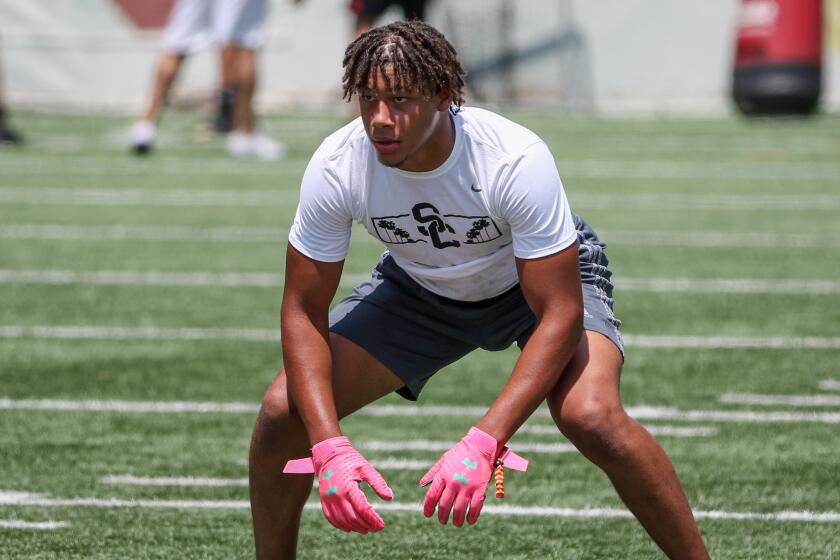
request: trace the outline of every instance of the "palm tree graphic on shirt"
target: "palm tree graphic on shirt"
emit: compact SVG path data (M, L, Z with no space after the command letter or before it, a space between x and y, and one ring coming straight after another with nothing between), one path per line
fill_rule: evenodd
M493 241L500 238L502 234L496 223L488 216L482 216L441 213L433 204L422 202L411 207L411 213L374 217L370 218L376 235L386 244L405 244L428 243L439 249L458 248L464 244L476 245Z

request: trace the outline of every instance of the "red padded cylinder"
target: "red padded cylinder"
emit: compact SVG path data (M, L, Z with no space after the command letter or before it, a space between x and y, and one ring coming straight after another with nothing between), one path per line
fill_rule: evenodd
M733 96L738 107L747 114L766 113L810 113L817 107L821 86L822 35L821 30L821 0L742 0L733 74Z

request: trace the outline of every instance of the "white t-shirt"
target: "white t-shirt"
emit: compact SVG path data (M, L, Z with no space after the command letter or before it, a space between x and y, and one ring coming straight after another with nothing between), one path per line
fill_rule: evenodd
M552 155L543 141L529 130L494 113L476 108L465 108L453 116L456 134L453 152L439 168L428 172L407 172L381 164L359 118L327 137L310 160L302 181L299 206L289 236L290 243L303 254L318 261L333 262L344 260L348 251L352 221L357 221L386 245L396 263L420 285L437 294L460 301L478 301L501 294L518 283L514 257L531 259L553 254L571 245L577 238L567 199Z

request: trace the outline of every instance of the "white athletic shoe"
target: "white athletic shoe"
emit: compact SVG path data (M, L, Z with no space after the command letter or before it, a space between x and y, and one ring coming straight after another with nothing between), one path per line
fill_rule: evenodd
M234 131L227 135L227 150L230 156L236 158L249 158L254 157L263 160L270 161L277 160L285 156L286 150L284 145L274 141L263 133L254 133L250 134Z
M154 123L146 120L140 120L134 123L130 131L130 136L131 148L134 153L138 155L144 155L149 153L153 147L156 139L156 127Z

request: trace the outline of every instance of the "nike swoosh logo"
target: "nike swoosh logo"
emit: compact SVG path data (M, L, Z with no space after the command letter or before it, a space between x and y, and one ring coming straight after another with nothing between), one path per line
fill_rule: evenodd
M476 187L473 183L470 188L474 192L480 192L483 190L480 188L476 188Z

